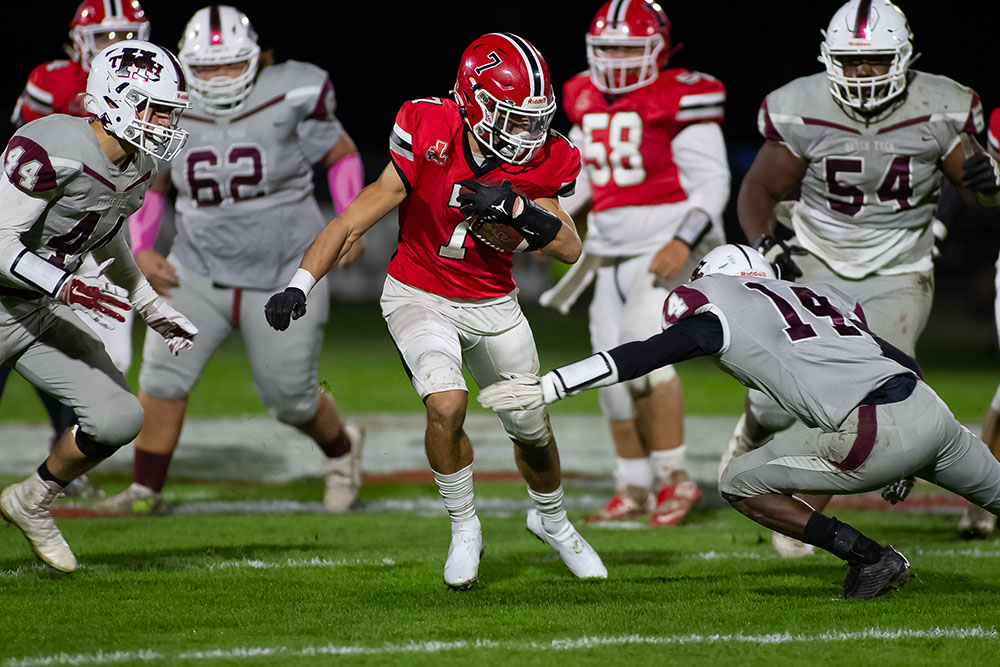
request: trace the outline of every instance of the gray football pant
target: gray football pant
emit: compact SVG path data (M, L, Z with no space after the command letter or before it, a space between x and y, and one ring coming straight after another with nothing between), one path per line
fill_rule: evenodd
M264 314L264 304L276 290L256 290L217 286L208 278L200 275L181 265L172 254L169 259L177 270L180 286L172 290L167 301L200 329L193 347L174 357L160 337L146 335L139 380L140 388L152 397L169 400L186 397L200 378L202 371L217 348L235 328L239 330L247 349L255 390L271 414L280 421L295 426L306 423L315 416L319 403L317 365L323 338L323 329L329 314L329 300L326 280L320 280L310 293L306 316L292 322L287 331L279 332L268 326Z
M816 493L821 494L848 494L872 491L912 474L941 486L996 514L1000 514L1000 463L992 455L985 444L957 421L943 401L924 382L918 382L910 397L897 403L856 408L836 432L828 433L816 428L802 430L796 429L779 433L766 445L732 459L723 472L720 481L720 492L742 497L770 494ZM873 439L871 453L855 467L851 464L859 458L858 449Z
M67 306L45 297L31 301L6 297L0 299L0 362L6 362L30 383L73 409L83 432L96 442L117 447L132 442L142 426L143 412L137 399L130 391L124 377L111 360L101 339Z
M913 358L916 342L926 325L933 301L934 281L933 271L917 272L888 276L870 276L861 280L849 280L838 275L811 254L794 255L795 262L803 270L803 276L796 281L805 284L827 284L832 285L858 300L864 310L868 327L874 333ZM761 392L750 390L748 396L755 418L771 431L789 426L795 419L783 411L778 404Z

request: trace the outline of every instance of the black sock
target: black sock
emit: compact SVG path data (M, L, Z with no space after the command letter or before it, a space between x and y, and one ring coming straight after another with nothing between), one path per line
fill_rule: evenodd
M54 476L49 470L45 461L36 469L36 470L41 479L45 481L52 481L56 483L61 487L65 488L70 483Z
M880 544L866 537L850 525L839 521L834 517L829 517L814 511L803 533L802 541L828 551L852 564L872 564L878 562L882 556L883 548Z

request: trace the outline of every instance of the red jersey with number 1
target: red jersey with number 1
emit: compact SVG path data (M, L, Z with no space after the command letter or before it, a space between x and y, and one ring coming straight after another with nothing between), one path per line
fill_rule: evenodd
M398 249L388 265L388 274L413 287L450 298L467 299L486 299L506 295L516 288L511 274L512 255L494 250L471 235L457 202L460 181L471 179L486 182L510 181L533 199L572 195L581 166L579 151L563 136L553 132L531 160L523 165L510 165L492 156L473 156L465 124L454 100L427 98L405 102L397 115L390 139L390 158L410 194L399 207L399 226ZM481 165L475 157L485 158Z
M671 149L671 141L688 125L704 122L722 123L725 103L725 87L720 81L706 74L679 69L661 71L655 81L634 91L618 96L606 95L596 88L587 73L580 73L564 85L564 103L569 120L583 131L584 142L581 147L592 189L592 208L594 212L625 206L655 205L683 201L688 198L681 184Z
M38 66L30 74L25 88L18 99L11 120L14 125L19 126L56 112L85 118L90 115L83 107L83 94L85 90L88 74L77 61L63 60L54 60Z

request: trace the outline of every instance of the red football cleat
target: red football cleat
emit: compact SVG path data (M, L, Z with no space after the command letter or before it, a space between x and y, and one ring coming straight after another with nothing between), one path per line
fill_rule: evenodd
M655 508L650 519L650 526L671 526L681 524L691 508L701 495L701 491L693 480L687 479L676 484L664 486L657 495Z
M632 520L650 513L654 499L651 494L645 504L641 504L630 497L626 496L615 495L607 504L604 509L585 518L585 522L603 522Z

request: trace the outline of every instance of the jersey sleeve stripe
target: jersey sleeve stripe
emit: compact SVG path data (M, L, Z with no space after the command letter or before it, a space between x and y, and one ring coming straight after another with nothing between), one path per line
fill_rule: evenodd
M711 118L720 118L724 116L724 106L712 105L714 106L708 106L696 108L691 108L679 111L676 115L676 119L680 121L691 120L697 120Z
M394 131L390 136L389 148L392 152L409 161L414 161L414 157L411 144L405 141Z
M766 140L778 142L783 142L784 140L780 133L775 126L768 111L766 99L760 107L758 114L758 129L760 133Z
M571 197L575 192L576 180L566 183L562 184L556 193L556 196L563 197Z
M703 106L711 104L720 105L725 102L726 97L724 92L717 92L715 93L710 93L686 95L680 98L679 105L681 109L689 107Z
M52 106L54 99L52 93L46 91L34 84L28 81L26 85L25 90L31 99L41 105Z

